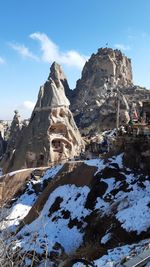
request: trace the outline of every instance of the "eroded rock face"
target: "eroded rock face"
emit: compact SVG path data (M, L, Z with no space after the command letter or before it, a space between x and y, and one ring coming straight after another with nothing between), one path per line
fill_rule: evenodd
M88 133L91 131L99 131L116 127L116 119L117 99L118 97L117 90L121 91L125 97L130 107L134 99L137 103L138 97L145 100L147 93L150 98L150 94L147 90L133 85L132 78L132 73L131 60L124 55L118 50L114 50L110 48L100 48L97 53L92 55L88 62L86 62L82 72L82 77L77 82L76 88L71 93L70 89L71 98L68 93L71 104L71 109L74 115L77 124L81 131L81 132ZM121 100L120 124L128 123L129 118L129 113L126 106Z
M7 148L10 152L16 148L17 140L18 142L18 137L22 128L22 125L21 118L18 111L16 109L14 112L15 114L12 121L10 129L10 134L8 142L8 148Z
M1 159L6 149L6 145L7 145L6 141L4 139L4 127L2 123L0 121L0 159Z
M66 96L65 97L64 86L66 86L67 88L68 84L66 78L60 66L60 65L55 62L54 62L51 67L50 72L48 79L43 86L41 86L39 93L37 102L35 108L33 112L37 112L43 110L49 109L50 111L50 108L65 107L69 107L70 103Z
M50 163L59 162L75 156L79 155L81 151L84 147L84 145L77 127L74 121L71 111L69 110L69 106L70 102L65 95L64 90L64 85L67 86L67 81L65 76L61 68L57 63L53 63L51 67L51 71L47 81L45 83L40 89L37 102L33 111L31 117L29 124L24 130L20 141L17 146L11 169L19 169L24 167L27 168L38 166L46 166L50 164Z
M16 109L14 112L15 114L11 123L11 125L10 127L8 141L3 140L3 152L2 156L3 156L2 160L0 164L4 169L4 170L8 168L9 168L10 164L13 160L16 147L21 136L22 124L21 118L18 111ZM7 144L7 148L6 150L6 146Z
M0 160L5 152L7 144L3 138L3 137L1 133L0 131Z
M108 48L102 48L98 50L97 54L93 54L89 60L85 65L83 69L81 79L77 81L77 85L75 89L75 93L76 97L73 102L73 108L78 107L78 103L82 98L82 104L85 106L92 103L98 106L102 105L106 93L117 86L132 86L132 77L131 60L124 56L119 50L115 50Z

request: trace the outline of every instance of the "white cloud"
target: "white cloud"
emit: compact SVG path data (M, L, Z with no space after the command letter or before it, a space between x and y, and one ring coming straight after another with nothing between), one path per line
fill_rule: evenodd
M23 102L23 107L29 110L33 110L34 106L35 106L35 102L33 102L28 100Z
M38 32L30 35L30 39L31 38L40 42L40 45L42 53L42 60L45 62L51 62L56 61L61 64L64 64L68 66L74 66L81 69L85 63L88 58L89 57L85 56L74 50L70 50L66 52L62 52L58 46L45 34L43 33L38 33Z
M0 65L5 64L6 63L4 59L1 57L0 58Z
M29 100L25 100L25 101L19 104L13 108L15 110L16 109L18 110L20 115L21 115L21 118L28 119L26 118L30 118L32 112L35 105L35 102Z
M32 59L36 61L39 61L39 58L30 51L29 48L28 48L25 46L21 44L17 44L9 43L10 47L16 51L24 58L28 58Z
M81 55L77 52L73 50L71 50L61 55L60 56L58 59L60 62L61 63L65 64L69 66L75 66L79 68L82 68L87 60L88 58L88 57Z
M120 44L115 44L114 47L118 49L123 51L127 51L131 49L132 48L128 45Z

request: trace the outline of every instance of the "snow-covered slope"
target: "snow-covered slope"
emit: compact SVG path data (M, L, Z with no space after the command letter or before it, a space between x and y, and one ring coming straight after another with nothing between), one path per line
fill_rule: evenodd
M150 177L139 172L135 172L123 166L123 154L105 160L99 159L84 161L84 173L82 164L76 167L76 179L86 181L85 172L86 167L89 173L90 168L95 167L95 173L90 179L87 175L87 182L81 186L72 179L72 171L71 166L76 163L67 163L70 169L70 174L64 173L61 165L49 169L41 179L37 181L32 179L27 183L25 192L15 200L10 209L6 208L7 216L3 216L5 220L5 224L1 224L1 229L16 233L9 241L15 237L15 248L20 248L20 255L26 255L23 260L25 266L31 266L31 254L35 256L37 263L46 257L53 261L58 266L57 260L63 259L63 255L75 255L78 249L78 256L95 261L95 266L114 266L120 262L126 257L138 253L143 249L150 244L149 236L150 224ZM42 205L39 215L35 217L33 216L35 205L39 198L45 193L48 194L46 200ZM19 224L25 217L30 212L32 219L29 224L21 225L21 229ZM48 193L46 185L54 184L58 182L58 170L59 172L59 185ZM79 262L76 266L82 266ZM87 248L91 246L91 251Z
M26 216L45 186L47 180L51 180L58 172L61 169L63 165L57 165L52 168L48 169L44 174L39 180L35 179L33 175L29 181L25 182L25 187L24 192L15 198L12 199L12 205L10 202L9 208L4 206L1 210L0 215L1 222L0 220L0 228L1 230L8 229L8 227L12 227L8 230L13 231L11 230L15 231L21 220ZM11 180L11 176L17 173L17 170L16 172L10 173L9 175ZM22 170L18 171L19 172L23 172L26 170Z

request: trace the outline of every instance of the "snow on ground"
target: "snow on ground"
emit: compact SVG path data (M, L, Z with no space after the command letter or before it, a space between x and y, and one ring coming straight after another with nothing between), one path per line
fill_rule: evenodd
M109 203L106 203L102 198L98 197L96 202L95 209L99 210L101 213L102 214L104 215L105 214L109 213Z
M135 255L137 255L144 251L145 247L149 245L150 245L150 239L147 239L147 240L139 242L139 243L131 245L127 245L118 247L110 250L108 250L108 254L103 256L99 259L94 261L97 267L117 267L121 266L120 262L126 259L127 261L127 258L131 258ZM81 265L78 266L81 267Z
M98 168L96 173L101 171L104 168L110 165L110 163L112 164L116 163L121 170L123 167L123 153L120 154L111 158L109 158L109 162L107 163L104 162L104 160L99 158L100 159L96 159L86 160L84 161L86 165L87 164L89 166L94 166Z
M105 244L109 241L111 237L111 233L109 233L104 236L103 237L101 240L101 244Z
M120 154L111 158L110 161L111 163L115 163L118 164L119 168L122 169L123 167L123 153Z
M48 237L46 243L50 252L55 243L58 242L62 245L67 253L68 253L77 248L82 242L83 235L80 230L85 227L85 222L83 220L90 212L89 210L85 209L84 204L90 189L87 187L77 187L74 185L66 185L58 187L54 192L52 192L41 213L38 218L29 225L24 227L18 235L22 237L18 244L25 250L32 250L35 245L30 235L36 233L37 252L42 253L43 249L40 244L45 242L44 236ZM119 189L121 181L116 181L114 177L108 178L101 178L101 181L107 184L107 189L103 196L97 198L95 208L99 210L103 216L111 213L111 206L109 202L104 200L109 196L112 204L114 199L117 204L116 217L121 223L123 228L124 228L128 231L137 231L138 234L147 230L150 225L150 214L148 205L150 197L150 185L149 181L145 181L145 187L143 188L136 184L136 179L132 173L126 174L122 171L123 166L122 161L123 154L121 154L116 157L111 158L105 165L103 160L98 159L94 160L85 161L85 163L91 166L96 166L100 172L106 167L112 167L111 163L116 163L120 170L120 172L126 177L127 188L130 188L129 192L119 191L115 196L110 193L115 189ZM48 214L56 199L62 199L59 204L58 210L50 214ZM70 219L83 224L83 226L78 228L76 223L72 228L68 227ZM55 171L51 169L45 173L45 179L50 176L52 177ZM63 218L62 212L66 212L66 218ZM104 242L107 235L102 238L102 242ZM57 170L56 173L61 167L60 165Z
M111 178L107 179L102 179L100 180L106 183L107 183L108 187L104 195L103 194L103 198L111 192L115 187L115 178Z
M113 216L120 222L122 227L128 232L134 231L138 234L147 230L150 226L150 185L149 176L144 176L140 181L140 175L134 173L129 169L125 169L123 165L123 154L118 155L118 156L110 158L106 162L102 159L96 159L83 161L88 165L97 167L96 176L102 184L103 182L104 192L96 198L93 210L87 209L86 210L85 205L90 188L86 186L82 187L78 187L74 185L66 185L60 186L51 193L38 218L30 224L23 227L21 231L18 234L18 241L17 245L20 246L22 251L31 251L36 250L36 252L42 254L47 248L48 252L52 251L56 242L60 244L65 250L67 254L78 248L82 243L84 234L84 230L87 224L83 219L96 209L101 216ZM27 187L23 195L18 198L13 205L7 218L9 222L8 225L13 227L18 225L20 221L28 212L38 196L34 190L34 185L38 183L43 186L45 180L52 179L55 175L62 168L61 164L46 171L44 176L38 181L33 180L28 182ZM128 246L128 245L116 248L108 251L108 255L105 255L95 262L98 267L106 266L107 267L118 266L114 264L130 254L134 249L138 252L144 243L141 242L141 247L137 245ZM111 237L111 233L107 230L100 242L104 245ZM80 265L74 265L74 267L83 266L79 263ZM113 174L111 175L111 169Z
M142 188L136 184L132 186L132 191L127 193L123 192L122 191L121 198L122 199L126 199L126 207L124 206L122 201L118 207L118 211L116 215L116 218L122 223L122 227L126 229L128 231L136 231L139 235L142 231L146 231L150 226L150 182L146 180L145 184L146 184L145 188ZM120 195L120 194L121 193L117 194Z
M86 160L83 162L89 166L93 166L97 167L97 172L101 171L106 165L105 166L104 160L100 159L93 159L89 160Z
M78 262L74 264L73 263L72 267L91 267L91 265L84 264L79 262ZM97 266L96 265L96 267L97 267Z
M108 194L110 199L117 201L116 202L120 203L117 210L116 217L121 223L123 228L129 232L132 231L136 231L139 235L142 231L146 231L150 226L150 182L147 176L144 177L145 181L144 180L142 188L137 182L140 177L138 175L136 176L128 169L129 174L124 173L123 166L123 153L115 157L110 158L108 163L104 164L104 161L99 159L85 161L87 165L96 166L98 169L97 173L103 170L103 168L107 167L116 168L111 164L117 164L121 171L119 172L125 176L125 182L130 192L119 191L115 196L111 194L111 191L120 187L122 181L116 181L114 177L105 179L100 180L106 183L108 187L103 197L97 198L95 209L99 209L105 213L109 212L109 204L104 199Z
M1 230L4 230L5 228L12 227L9 229L14 230L15 230L15 228L20 222L28 213L31 208L37 199L38 196L36 192L35 193L34 185L37 184L41 185L41 188L43 183L43 182L48 179L52 179L62 167L64 165L58 165L46 170L45 174L39 180L35 180L33 179L27 182L25 192L16 199L16 202L14 198L14 203L10 209L5 209L5 213L10 215L8 215L4 220L4 216L1 216L0 227ZM9 173L12 175L16 173L16 172L12 172L14 173ZM22 170L18 171L18 172L22 172L20 171Z
M29 225L25 226L18 234L19 239L18 244L24 251L28 251L36 249L36 252L41 253L45 251L46 246L48 247L48 251L51 251L56 242L60 243L68 254L79 247L83 240L83 234L78 228L78 222L84 224L82 225L83 229L87 224L83 222L83 218L89 214L88 210L84 208L85 201L89 192L89 188L86 186L82 187L78 187L74 185L65 185L59 187L54 191L52 192L44 206L42 211L38 218ZM52 207L56 201L60 200L61 197L60 207L56 211L51 214ZM63 218L62 214L66 213L67 218ZM77 220L77 224L73 224L73 220ZM69 225L71 219L73 225ZM32 234L33 238L30 238Z
M60 171L63 166L63 164L58 164L60 165L57 165L51 168L47 169L43 177L42 176L42 180L43 180L47 179L52 178Z

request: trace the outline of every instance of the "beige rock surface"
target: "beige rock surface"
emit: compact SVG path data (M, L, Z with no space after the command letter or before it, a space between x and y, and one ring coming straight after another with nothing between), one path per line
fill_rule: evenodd
M92 54L90 58L85 64L83 69L81 79L77 80L76 88L68 94L68 88L66 91L71 103L71 109L74 115L75 120L81 132L85 133L98 132L116 127L116 120L117 100L118 96L117 91L118 90L123 94L127 101L130 107L135 100L136 104L140 100L150 99L150 91L145 89L138 86L133 86L132 75L132 71L131 60L125 56L122 52L118 50L114 50L110 48L100 48L96 54ZM129 117L129 113L125 104L121 100L120 124L128 123Z
M20 139L21 132L22 126L21 118L17 110L14 111L15 114L11 123L9 136L7 146L7 148L4 155L3 156L1 163L0 161L0 166L4 168L4 170L8 168L9 168L11 162L13 161L14 157L15 150L19 139Z
M38 166L47 166L53 162L59 162L79 155L82 149L84 149L84 144L81 137L77 127L75 123L71 112L69 109L69 101L65 95L64 88L67 84L66 78L61 68L58 64L54 62L51 67L50 75L45 83L40 89L37 102L33 111L31 117L30 121L27 127L25 128L19 141L17 144L16 149L14 153L13 160L9 163L9 167L5 168L5 166L3 166L5 172L22 168L30 168Z

